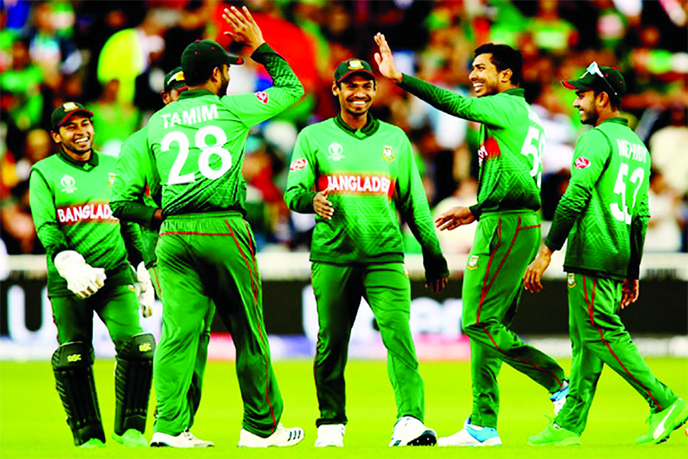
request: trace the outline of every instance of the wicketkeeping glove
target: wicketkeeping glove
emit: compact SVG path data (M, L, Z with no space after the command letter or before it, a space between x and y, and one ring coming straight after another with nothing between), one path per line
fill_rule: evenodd
M106 277L104 268L95 268L86 263L82 255L75 251L67 250L58 253L55 258L54 262L59 274L66 280L68 289L82 299L89 297L98 291L104 284Z
M145 319L153 315L153 306L155 298L155 295L150 276L143 262L140 262L136 270L137 281L135 285L136 292L141 310L141 314Z

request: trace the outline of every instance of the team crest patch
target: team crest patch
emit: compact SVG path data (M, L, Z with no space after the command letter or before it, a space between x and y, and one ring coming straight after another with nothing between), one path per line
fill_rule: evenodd
M353 70L365 68L360 60L350 60L348 64L349 69Z
M575 274L573 273L569 273L567 279L567 284L569 288L573 288L577 285L575 279Z
M135 292L136 290L134 285L128 284L127 286L130 291Z
M590 166L590 162L588 159L583 157L580 157L576 159L574 163L574 167L577 169L582 169L586 168Z
M383 149L382 158L386 160L387 161L393 161L395 157L394 156L393 148L390 146L384 146Z
M69 175L65 174L61 179L62 191L70 194L77 190L77 187L75 187L75 179Z
M340 144L336 142L333 142L329 145L328 150L329 154L329 158L334 161L338 161L346 157L341 153L343 152L343 148Z
M290 171L295 171L304 169L307 165L308 163L306 159L302 158L292 162L292 163L290 167Z
M78 109L78 106L73 102L67 102L63 104L63 110L67 112L68 111L72 111Z
M116 174L114 173L108 173L108 184L109 186L113 186L115 180Z
M471 256L469 259L467 266L469 270L474 270L478 268L478 263L479 257L477 256Z
M267 104L269 99L269 97L267 93L262 91L256 93L256 98L257 96L258 100L264 104Z

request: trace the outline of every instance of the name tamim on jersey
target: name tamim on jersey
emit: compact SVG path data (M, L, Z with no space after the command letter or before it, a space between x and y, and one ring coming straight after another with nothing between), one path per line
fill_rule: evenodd
M59 223L75 223L83 221L111 221L115 222L119 220L113 216L112 212L108 203L91 203L87 204L74 206L66 206L57 208L57 215Z
M389 177L378 175L348 174L333 174L324 176L319 179L319 189L323 190L327 188L331 191L336 191L341 193L356 194L379 195L384 195L391 197L394 192L394 188Z

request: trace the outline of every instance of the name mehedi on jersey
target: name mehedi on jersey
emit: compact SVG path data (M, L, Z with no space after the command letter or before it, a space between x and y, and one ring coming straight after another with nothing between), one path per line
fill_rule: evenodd
M375 195L386 195L391 198L395 190L389 177L377 175L347 174L334 174L320 177L318 181L318 190L328 189L331 191L336 191L342 193L368 194Z
M88 203L88 204L69 206L65 206L57 208L57 216L60 223L75 223L83 221L92 221L96 220L105 221L117 221L118 219L112 216L112 212L108 203Z

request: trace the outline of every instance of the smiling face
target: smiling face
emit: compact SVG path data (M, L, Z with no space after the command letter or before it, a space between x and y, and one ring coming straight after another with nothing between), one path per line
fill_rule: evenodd
M576 98L573 103L573 107L578 110L582 123L595 126L597 123L599 116L596 104L597 98L593 90L584 90L576 90Z
M59 132L51 132L52 137L55 142L61 144L66 151L75 155L83 155L89 153L92 148L94 133L94 129L90 118L77 114L68 118L66 122L59 127Z
M376 85L375 80L355 74L342 81L339 85L333 83L332 90L333 94L339 99L341 110L346 112L353 117L358 117L365 116L374 101L376 93Z
M480 97L497 94L499 91L499 84L500 78L505 71L499 72L496 67L492 62L492 54L484 53L475 57L472 66L472 70L469 76L477 97Z

